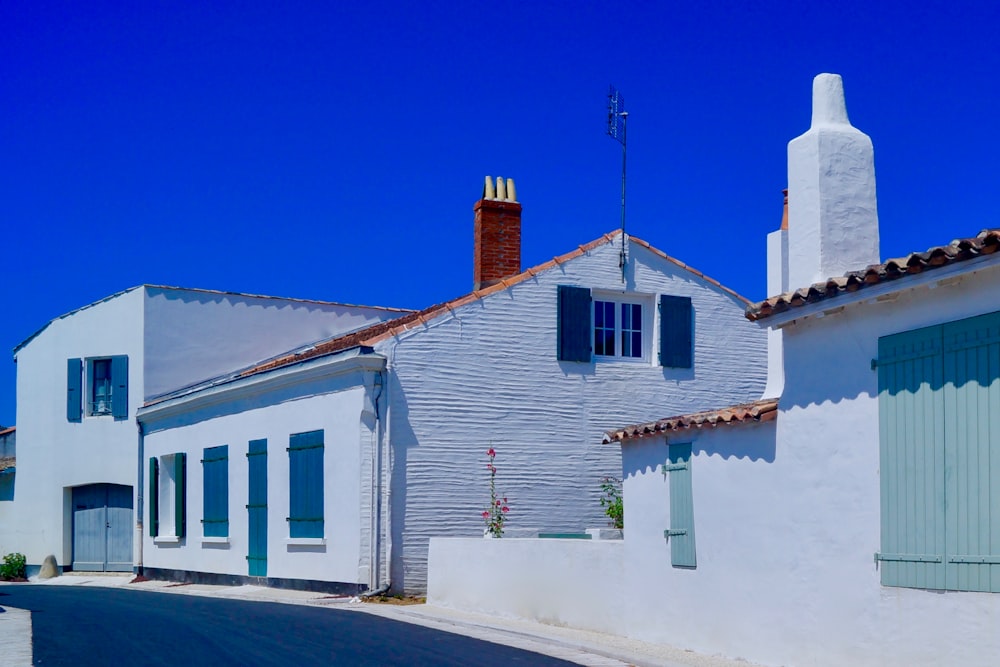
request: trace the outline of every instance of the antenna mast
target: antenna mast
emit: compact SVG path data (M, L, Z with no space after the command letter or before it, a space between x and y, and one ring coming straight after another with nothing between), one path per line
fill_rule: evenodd
M621 212L621 242L620 266L622 273L622 282L626 280L626 247L625 224L626 186L626 157L627 151L626 130L628 113L625 109L623 95L611 84L608 96L608 109L607 134L622 144Z

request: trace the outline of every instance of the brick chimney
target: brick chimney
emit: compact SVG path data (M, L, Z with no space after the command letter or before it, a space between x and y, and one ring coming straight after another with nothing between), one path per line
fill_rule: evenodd
M474 290L482 289L521 272L521 204L516 201L516 193L513 180L497 177L495 187L491 177L486 176L483 197L474 206Z

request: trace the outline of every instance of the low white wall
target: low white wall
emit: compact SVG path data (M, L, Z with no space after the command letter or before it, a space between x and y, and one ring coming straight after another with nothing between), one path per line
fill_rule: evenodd
M622 586L623 542L568 539L537 539L431 538L429 551L427 600L429 604L508 617L533 619L549 624L610 633L623 633L624 629L617 626L627 599Z

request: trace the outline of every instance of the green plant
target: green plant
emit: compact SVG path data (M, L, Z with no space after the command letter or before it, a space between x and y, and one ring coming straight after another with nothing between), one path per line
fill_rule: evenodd
M482 516L486 524L486 531L495 538L500 538L503 534L503 528L509 509L507 497L497 498L495 480L497 469L494 463L496 452L491 446L487 451L488 459L487 468L490 472L489 486L490 490L490 502L488 508L482 511Z
M609 517L611 526L617 529L623 529L623 511L622 480L614 477L603 477L600 486L602 493L600 503L606 514Z
M26 556L20 553L14 552L4 556L2 564L0 564L0 579L5 580L26 579Z

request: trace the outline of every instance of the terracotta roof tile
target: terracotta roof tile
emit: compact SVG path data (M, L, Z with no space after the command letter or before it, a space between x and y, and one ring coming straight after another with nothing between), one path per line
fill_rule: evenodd
M12 426L13 427L0 427L0 436L4 436L8 434L16 431L16 427Z
M813 285L775 296L748 306L745 313L746 317L753 321L764 319L791 309L857 291L872 286L920 274L933 269L995 253L1000 247L1000 228L984 230L974 237L958 239L945 246L933 247L924 252L912 253L904 257L893 259L817 283Z
M749 403L740 404L718 409L677 416L605 432L604 442L623 441L632 439L660 435L670 432L696 428L713 428L718 426L773 421L777 416L778 398L768 398Z
M359 346L371 346L385 339L410 330L415 326L427 323L442 314L529 280L538 274L581 256L595 249L612 242L622 234L621 230L616 230L566 253L495 284L472 292L443 303L434 305L417 312L411 312L394 319L385 321L360 330L319 343L307 350L278 357L243 371L236 377L243 377ZM629 235L629 242L637 244L712 284L745 303L750 304L748 300L714 280L678 261L640 239Z

